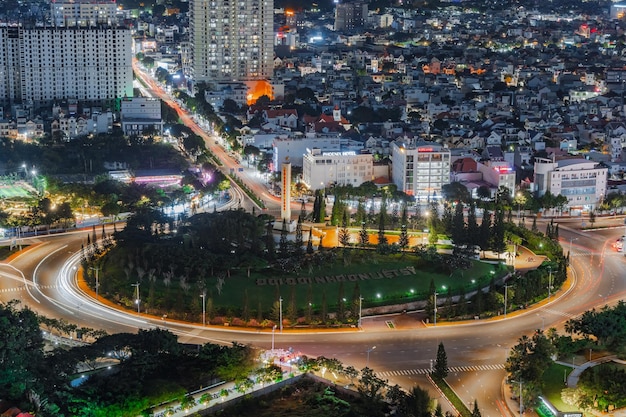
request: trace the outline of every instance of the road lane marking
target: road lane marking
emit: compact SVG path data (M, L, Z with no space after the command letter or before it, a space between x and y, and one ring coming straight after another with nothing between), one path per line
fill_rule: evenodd
M451 367L447 370L452 373L465 372L488 371L493 371L506 369L504 364L487 364L485 365L461 366L455 367ZM378 372L376 373L379 377L388 378L388 377L414 375L425 375L431 372L431 368L420 368L416 369L408 369L384 371Z

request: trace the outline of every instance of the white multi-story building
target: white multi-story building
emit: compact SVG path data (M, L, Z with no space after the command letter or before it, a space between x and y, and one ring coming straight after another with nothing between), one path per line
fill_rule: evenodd
M443 185L450 183L450 151L437 143L425 142L415 144L396 141L391 143L392 180L399 190L416 197L417 201L428 201L441 197L441 190Z
M6 103L31 102L41 105L48 105L55 101L65 99L74 99L84 102L96 103L126 97L132 97L133 92L131 34L129 29L106 26L97 27L45 28L0 27L0 100Z
M319 149L308 149L303 158L303 181L309 188L314 190L323 188L332 184L343 185L352 185L356 188L363 183L374 179L373 174L373 154L363 154L353 151L333 152L323 151Z
M125 135L135 135L140 133L149 128L153 128L160 135L163 130L163 124L161 112L161 100L157 98L136 97L122 100L120 113L121 117L122 129Z
M209 81L221 81L267 79L272 75L274 62L273 0L191 0L190 5L190 40L192 55L192 74L194 82Z
M608 169L595 162L584 159L565 159L557 161L545 158L536 158L534 168L534 190L542 197L548 190L554 195L564 195L568 201L568 209L594 210L606 194Z
M343 138L336 134L322 134L308 133L304 136L278 135L272 140L274 171L280 171L282 163L288 158L289 162L294 166L303 166L303 158L308 149L318 148L325 152L340 152L342 149L342 144L347 144L347 139Z
M116 22L117 5L115 0L104 1L100 0L51 0L51 9L52 21L55 26L94 26L103 24L110 25Z

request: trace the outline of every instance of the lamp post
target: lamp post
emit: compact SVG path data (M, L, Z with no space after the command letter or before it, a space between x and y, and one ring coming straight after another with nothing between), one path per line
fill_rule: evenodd
M508 287L513 286L505 284L504 286L505 290L504 303L504 316L506 319L507 311L508 293Z
M366 354L367 352L366 367L368 367L369 362L370 352L376 349L376 346L372 346L371 348L367 349Z
M523 413L523 387L522 380L521 377L519 381L513 381L512 379L511 383L517 383L519 382L520 389L519 392L519 403L520 401L519 411L520 417L522 417Z
M279 297L279 325L280 333L282 333L283 328L282 309L282 304L283 300L282 297Z
M549 268L549 280L548 287L549 293L548 302L550 301L551 297L552 279L552 270L550 265Z
M579 239L577 238L572 237L568 240L570 240L569 251L570 255L572 250L572 245L573 241L575 241Z
M275 324L272 329L272 351L274 351L275 343L274 344L275 340L275 331L277 326Z
M202 299L202 314L203 326L207 325L206 324L206 292L203 292L200 296Z
M363 298L360 294L359 299L359 311L358 328L360 329L362 326L362 304Z
M88 267L92 270L95 270L95 286L96 300L98 299L99 287L99 271L100 267Z
M436 290L434 293L434 300L433 311L434 315L433 320L434 325L436 328L437 320L437 296L438 294Z
M137 305L137 313L140 314L140 283L138 282L135 284L130 284L136 288L136 299L135 301Z

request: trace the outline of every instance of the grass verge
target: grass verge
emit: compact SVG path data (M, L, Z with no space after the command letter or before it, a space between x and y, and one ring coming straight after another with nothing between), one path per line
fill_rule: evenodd
M460 414L463 417L471 417L471 412L464 403L450 387L445 380L433 376L432 379L439 389L441 390L444 395L452 404Z
M549 367L547 368L543 375L542 391L545 398L549 400L559 411L565 412L578 411L578 409L564 403L561 399L561 391L567 387L564 381L572 370L571 367L554 363Z

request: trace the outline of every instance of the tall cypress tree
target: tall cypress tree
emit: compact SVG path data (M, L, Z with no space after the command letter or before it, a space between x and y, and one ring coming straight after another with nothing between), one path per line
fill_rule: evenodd
M406 204L403 204L402 212L400 222L400 234L398 244L403 251L409 244L409 239L407 230L408 224L407 226L408 219L407 212L407 208Z
M476 215L476 209L475 205L472 200L469 205L467 220L467 243L472 246L479 245L479 237L477 220Z
M385 228L386 206L386 202L384 198L381 204L381 206L379 216L378 242L379 247L380 246L388 244L387 243L387 239L385 235Z
M282 256L286 256L288 251L288 247L287 234L288 236L287 228L287 224L286 219L283 219L282 224L280 237L279 244L279 249L281 253Z
M318 191L315 195L314 203L313 204L313 208L312 219L314 223L319 223L319 213L320 199L320 195Z
M349 245L350 240L350 236L348 228L347 229L348 223L348 214L347 210L344 210L343 215L341 226L341 229L339 229L338 236L338 240L341 245L345 248Z
M491 213L484 209L481 225L479 231L479 239L478 244L483 252L483 253L490 249L490 245L491 243L490 239L491 233Z
M449 372L448 367L447 360L447 356L443 342L439 342L438 348L434 370L434 376L440 379L443 379L447 377Z
M366 221L366 213L365 208L363 202L359 201L356 211L355 216L355 223L357 224L361 224L361 223Z
M506 250L505 233L504 213L501 208L497 208L496 211L491 235L492 239L492 247L494 251L498 254L498 256Z
M275 243L273 235L273 220L269 219L266 225L266 229L265 240L266 248L270 257L273 257L275 253Z
M324 195L320 193L320 201L318 211L319 209L319 222L324 223L326 218L326 208L325 197Z
M362 221L362 227L359 233L359 243L362 247L366 247L369 243L369 236L366 227L366 223Z
M301 214L298 218L298 220L295 233L295 251L297 255L301 255L302 254L303 244L303 232L302 227L303 217Z
M471 417L481 417L481 413L478 407L477 400L475 399L473 408L471 413Z
M463 205L460 201L456 205L454 213L452 220L451 235L454 245L455 254L458 253L459 248L467 242L465 237L466 233L465 226L463 210Z
M448 202L444 204L444 209L442 219L443 227L447 235L451 235L453 226L453 218L451 206Z

